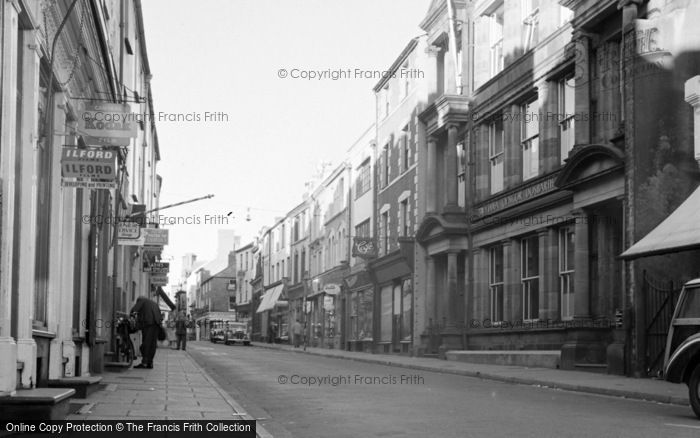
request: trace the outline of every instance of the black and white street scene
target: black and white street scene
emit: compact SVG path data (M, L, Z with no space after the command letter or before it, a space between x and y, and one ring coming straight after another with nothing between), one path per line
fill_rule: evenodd
M700 425L700 0L0 0L0 437L259 437L263 438L446 437L699 437Z

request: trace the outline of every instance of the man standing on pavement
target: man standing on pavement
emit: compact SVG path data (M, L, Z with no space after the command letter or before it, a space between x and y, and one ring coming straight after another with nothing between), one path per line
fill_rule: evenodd
M302 335L302 326L297 318L296 320L292 327L292 331L294 339L294 348L298 348L299 347Z
M131 308L131 313L137 313L138 317L137 321L142 333L142 360L140 364L133 368L144 368L153 369L153 361L156 351L158 333L160 329L162 319L160 310L157 303L145 297L141 296L137 298L135 305Z
M180 350L182 344L182 351L186 350L187 334L187 323L188 321L184 310L181 310L178 315L175 322L175 332L177 339L177 350Z

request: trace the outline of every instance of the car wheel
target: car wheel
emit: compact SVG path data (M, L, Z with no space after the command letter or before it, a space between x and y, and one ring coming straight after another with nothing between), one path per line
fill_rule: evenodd
M691 406L696 416L700 419L700 364L695 367L692 373L688 384L689 386L689 397Z
M244 346L250 346L250 342L244 342Z

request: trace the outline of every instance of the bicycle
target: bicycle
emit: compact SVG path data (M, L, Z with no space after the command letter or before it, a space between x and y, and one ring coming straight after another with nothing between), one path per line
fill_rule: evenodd
M129 367L132 365L135 358L135 349L130 334L136 332L136 323L134 317L122 312L117 312L118 314L116 333L115 346L116 360L121 363L127 363Z

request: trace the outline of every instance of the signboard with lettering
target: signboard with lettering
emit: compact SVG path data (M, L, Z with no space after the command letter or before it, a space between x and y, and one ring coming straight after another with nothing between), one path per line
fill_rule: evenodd
M358 257L366 259L377 258L377 246L374 238L368 237L355 237L353 241L352 254L353 257Z
M116 176L117 155L116 151L94 148L81 149L76 147L64 147L62 151L61 165L62 177L67 178L86 178L94 180L103 180L111 181L115 180Z
M143 268L143 272L150 272L155 275L156 274L169 274L169 262L151 262L153 263L144 262Z
M139 239L141 235L140 229L141 229L138 223L129 221L119 222L117 227L118 239Z
M117 189L117 182L115 181L110 182L90 181L79 181L63 180L62 178L61 185L63 187L68 187L90 189Z
M79 118L79 132L84 135L83 140L107 138L133 138L137 136L137 130L138 120L128 104L120 104L97 102L86 103L82 113ZM101 139L98 144L103 144Z
M169 230L165 229L147 228L142 229L144 236L144 246L163 246L168 245L169 235Z
M532 184L494 200L477 207L476 212L478 216L485 216L511 207L522 203L556 190L555 182L558 175L555 175Z
M153 285L159 286L163 286L168 284L168 276L164 274L153 274L150 279L150 283Z
M341 291L341 287L337 284L328 284L324 285L323 290L326 294L333 295L339 295Z

